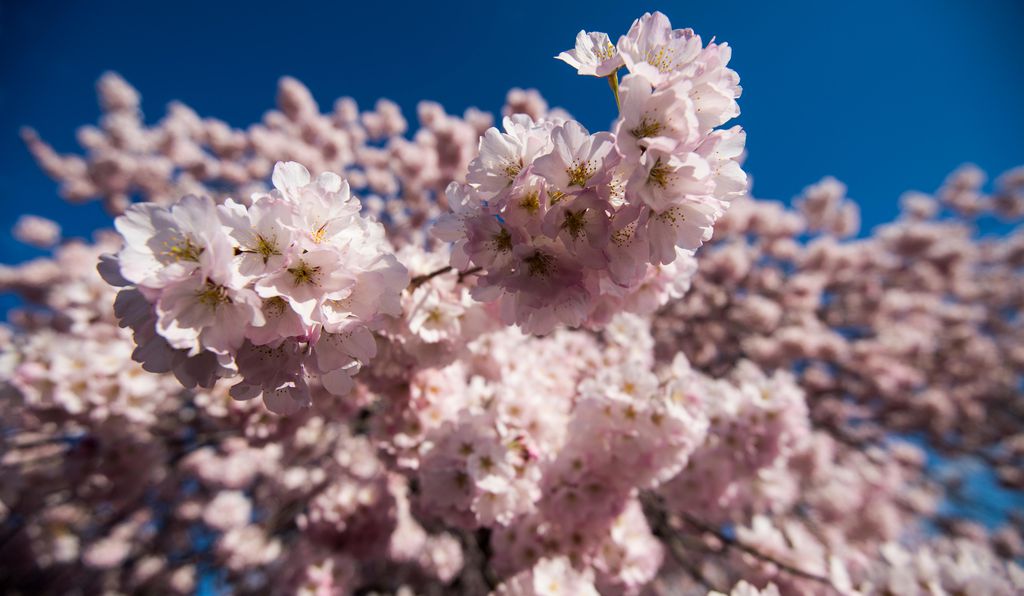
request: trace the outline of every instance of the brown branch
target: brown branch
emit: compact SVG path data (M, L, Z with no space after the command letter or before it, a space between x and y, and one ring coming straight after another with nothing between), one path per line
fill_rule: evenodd
M474 275L481 272L483 268L478 266L459 273L458 276L458 282L460 283L467 277Z
M446 266L426 274L416 276L412 278L407 289L411 292L423 284L437 276L453 271L454 267ZM482 271L482 267L475 267L458 273L458 282L461 283L466 277L477 274Z
M793 575L820 583L839 593L837 589L829 579L793 566L764 553L734 537L730 537L711 525L698 519L687 513L682 513L681 517L684 521L700 531L714 536L727 548L732 548L748 554L760 560L774 565L781 570ZM678 559L685 553L681 552L681 545L675 535L662 499L653 495L647 495L643 500L645 513L651 521L652 529L655 534L667 542L674 556ZM700 577L694 577L700 581Z
M416 276L412 278L408 287L409 291L413 291L414 290L424 283L437 276L453 270L452 266L446 266L430 273Z
M670 532L663 532L656 529L654 533L665 541L675 562L693 578L695 582L709 591L716 590L716 586L708 579L696 564L690 562L688 555L690 554L681 540Z
M829 587L839 593L829 578L803 570L764 553L736 538L728 536L719 530L687 513L680 514L684 521L699 530L713 535L726 546L739 550L765 562L770 563L789 574L820 583Z
M677 533L669 525L666 512L657 504L653 498L644 498L643 503L644 509L647 516L653 518L651 526L652 532L667 545L673 560L699 584L708 590L715 590L714 586L704 575L698 567L690 562L689 552Z

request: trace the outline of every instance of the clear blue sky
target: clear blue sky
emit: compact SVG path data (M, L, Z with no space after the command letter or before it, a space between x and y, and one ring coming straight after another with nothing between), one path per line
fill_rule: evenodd
M31 125L60 150L74 150L74 128L97 119L93 82L104 70L117 70L141 91L147 120L160 118L168 101L179 98L204 114L241 126L254 122L273 104L276 78L287 74L303 79L323 106L346 94L368 107L379 96L396 100L411 120L418 99L435 99L457 114L470 105L497 112L509 86L538 87L552 104L564 106L591 128L604 128L615 115L604 82L581 76L551 57L570 46L578 29L603 30L616 37L647 9L665 11L677 27L692 26L707 40L714 36L731 44L744 89L741 122L748 130L749 166L757 196L787 199L826 174L847 181L852 197L862 202L866 222L874 225L895 215L897 194L906 189L932 190L955 165L971 160L993 174L1024 161L1024 2L1013 0L806 2L629 2L606 0L583 2L324 2L111 1L0 0L0 262L15 262L37 253L13 242L8 231L19 214L30 211L57 219L74 236L108 222L97 205L70 207L57 198L55 185L38 171L17 137L18 126Z

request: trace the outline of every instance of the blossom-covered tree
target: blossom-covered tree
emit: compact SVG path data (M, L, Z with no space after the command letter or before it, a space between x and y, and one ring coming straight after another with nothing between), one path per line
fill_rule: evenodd
M27 146L70 201L102 200L116 227L87 241L62 239L58 224L26 214L13 231L21 241L52 249L52 256L0 269L0 286L24 299L1 330L0 583L19 592L194 592L201 584L243 593L366 594L941 594L1016 594L1024 590L1022 516L991 511L984 526L960 511L993 506L965 491L969 461L1013 492L1024 489L1024 319L1024 232L982 235L992 216L1014 224L1024 215L1024 169L1007 172L987 194L982 173L969 165L953 173L935 194L906 193L898 220L861 235L858 208L834 178L809 186L791 207L751 198L743 163L745 132L728 123L739 114L740 78L728 65L732 49L645 13L621 38L580 31L574 48L557 56L583 75L607 79L620 114L607 131L591 132L532 90L509 91L500 130L491 115L471 108L461 118L421 102L415 134L395 104L382 100L369 112L343 97L325 114L298 80L281 80L277 110L243 131L174 103L154 126L142 122L138 93L114 73L100 78L101 125L80 130L84 155L60 155L27 129Z

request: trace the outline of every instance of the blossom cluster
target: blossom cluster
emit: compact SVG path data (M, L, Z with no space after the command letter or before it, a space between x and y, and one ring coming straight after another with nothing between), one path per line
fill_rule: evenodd
M95 246L67 243L50 259L2 271L4 282L60 314L51 320L26 312L18 323L32 332L10 346L11 394L20 405L6 413L38 420L32 434L7 447L4 461L18 471L0 498L28 521L16 540L38 569L78 569L82 577L110 577L130 568L119 584L188 592L199 578L190 556L215 564L237 583L253 587L315 586L343 593L388 581L419 585L477 585L476 594L487 591L463 532L489 530L491 582L502 593L563 593L632 593L656 578L679 585L681 593L704 594L674 551L681 547L718 591L745 579L759 586L777 585L785 593L835 593L827 585L786 572L779 564L827 578L845 593L877 594L915 584L1013 594L1020 570L1000 560L994 549L1014 549L1013 533L988 536L963 525L954 551L941 542L912 551L887 544L902 538L915 517L935 509L920 488L923 458L905 449L852 449L823 429L804 437L809 421L801 393L820 386L785 373L765 374L747 362L723 382L699 373L680 356L658 357L665 346L650 335L648 319L619 315L599 334L562 330L542 338L478 325L476 339L448 365L419 364L408 386L370 392L360 384L344 401L322 392L311 407L287 418L268 417L260 404L230 400L227 378L209 390L182 390L171 377L85 365L80 354L104 355L123 364L129 341L103 306L114 299L112 291L87 264L116 247L116 239L103 234ZM721 538L684 527L666 544L664 523L648 512L650 494L663 495L667 511L706 520L729 519L745 551L722 546ZM707 467L729 469L729 484L705 483L718 504L708 509L673 492L690 473ZM727 280L727 261L712 253L692 292L710 302L708 279ZM72 485L84 495L71 504L31 509L49 490ZM444 293L458 290L455 276L437 275L409 293ZM213 536L212 549L184 556L197 528ZM659 435L652 423L659 411L686 425ZM415 273L432 270L438 262L406 255ZM591 494L577 475L603 479L601 493ZM180 428L198 428L197 444L181 443ZM724 319L751 316L742 301ZM152 502L140 497L155 485L162 496ZM165 528L159 536L145 530L156 520ZM454 427L472 448L450 440ZM733 593L755 594L749 584L739 584ZM901 552L915 552L910 573ZM148 375L160 383L134 390ZM366 439L349 435L352 428L365 428Z
M56 223L25 216L15 227L16 238L52 253L16 266L0 266L0 287L25 301L0 328L0 557L0 583L21 592L192 593L206 585L239 594L603 594L758 595L1013 594L1024 592L1024 520L967 490L979 466L1009 492L1024 487L1021 382L1024 371L1024 233L980 236L992 215L1017 225L1024 214L1024 169L1008 171L988 194L979 169L961 167L934 193L906 193L898 220L861 235L857 205L834 178L811 185L790 206L749 197L738 163L742 134L716 128L735 115L736 83L725 44L708 44L657 14L643 16L616 45L604 34L582 32L563 58L582 74L608 78L623 107L612 131L590 135L531 89L508 92L505 133L488 129L494 118L475 109L458 118L425 101L413 134L397 105L383 100L363 113L347 98L322 114L305 86L282 79L277 106L257 125L237 130L176 104L152 127L141 122L138 93L113 74L100 79L102 123L79 134L87 155L59 155L28 132L29 147L71 200L100 199L119 220L91 240L63 239ZM559 258L531 261L557 275L544 287L515 261L544 250ZM644 187L661 166L678 168L671 193ZM680 235L667 238L655 219L677 212ZM710 144L730 137L735 156L719 164ZM586 179L576 187L567 168L576 158ZM620 252L623 229L642 249ZM972 513L986 507L985 526Z
M749 480L761 472L783 464L803 446L809 434L806 402L802 392L789 373L780 371L769 377L748 361L740 362L733 374L733 382L709 379L693 372L680 354L672 364L680 376L687 381L684 386L690 399L699 401L701 410L712 422L707 439L693 456L686 469L674 477L661 491L672 509L697 514L704 519L724 522L751 498Z
M665 14L643 15L614 46L603 33L580 34L576 49L560 56L583 74L611 77L621 109L612 131L592 133L576 121L552 118L536 121L524 114L505 117L502 130L489 128L480 139L479 154L470 164L465 184L452 183L445 194L452 211L434 227L437 238L454 243L451 264L458 269L480 268L482 272L472 293L476 300L499 301L502 320L531 333L548 333L557 325L578 326L588 322L602 323L610 312L637 288L710 238L715 221L722 216L732 199L746 192L747 178L740 165L746 134L738 127L717 129L738 114L739 78L727 65L732 51L725 43L704 45L692 30L673 30ZM630 71L619 84L617 70L624 65ZM681 277L676 269L664 275L669 279Z
M351 377L377 353L372 331L385 316L401 314L400 295L408 283L408 273L392 254L381 225L360 216L360 204L337 174L323 173L314 180L303 166L290 162L275 165L273 192L253 195L248 204L229 200L218 206L209 198L189 196L168 208L146 203L133 205L114 223L126 241L121 251L101 264L101 272L115 285L126 286L115 304L124 325L132 327L138 347L132 355L153 372L172 370L186 385L210 386L217 378L237 374L242 378L230 391L238 400L262 396L269 410L287 414L310 404L309 377L316 377L324 388L336 395L348 394L353 385Z

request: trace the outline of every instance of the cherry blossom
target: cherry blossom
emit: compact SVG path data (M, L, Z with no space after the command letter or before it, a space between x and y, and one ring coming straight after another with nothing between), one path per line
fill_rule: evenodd
M210 199L187 198L169 208L143 204L131 207L116 222L127 242L109 266L121 269L119 285L136 284L137 290L125 290L143 319L124 319L139 334L153 325L150 337L163 359L179 359L173 351L185 351L190 358L215 353L218 370L208 371L217 378L233 370L243 378L231 391L240 400L262 395L269 408L284 413L309 404L308 375L319 375L328 391L343 395L352 389L351 377L376 354L376 344L368 328L379 326L381 317L401 314L399 295L408 283L408 273L392 254L379 223L363 221L344 181L328 172L312 180L307 170L297 163L279 163L273 171L274 190L269 194L255 194L250 207L228 199L219 209ZM135 356L146 363L158 356L138 351ZM144 312L152 307L155 321ZM348 267L339 266L339 259L346 259Z
M563 61L577 69L578 74L600 77L608 77L624 64L616 46L610 40L606 33L594 32L588 33L581 29L576 38L575 48L561 53L555 58Z
M622 109L607 131L589 131L534 90L510 90L501 120L474 108L454 116L432 101L420 103L413 123L386 99L362 109L347 97L322 110L301 82L281 79L277 104L259 123L240 130L175 103L156 124L142 122L139 93L114 73L100 78L101 124L79 131L84 155L61 155L26 130L28 148L70 201L99 200L115 218L115 230L62 240L57 226L25 216L14 232L19 240L47 250L44 256L0 269L0 287L20 298L0 330L0 467L2 583L19 592L314 594L648 594L775 596L782 594L1018 594L1024 589L1021 516L971 491L978 473L1008 501L1024 487L1021 431L1022 293L1024 177L1018 167L996 178L990 191L979 168L964 165L932 193L905 193L896 220L862 233L858 206L831 177L805 187L790 204L753 198L743 166L745 131L734 125L740 91L729 46L671 26L665 14L644 14L620 39L581 31L575 48L558 56L583 74L608 78Z

